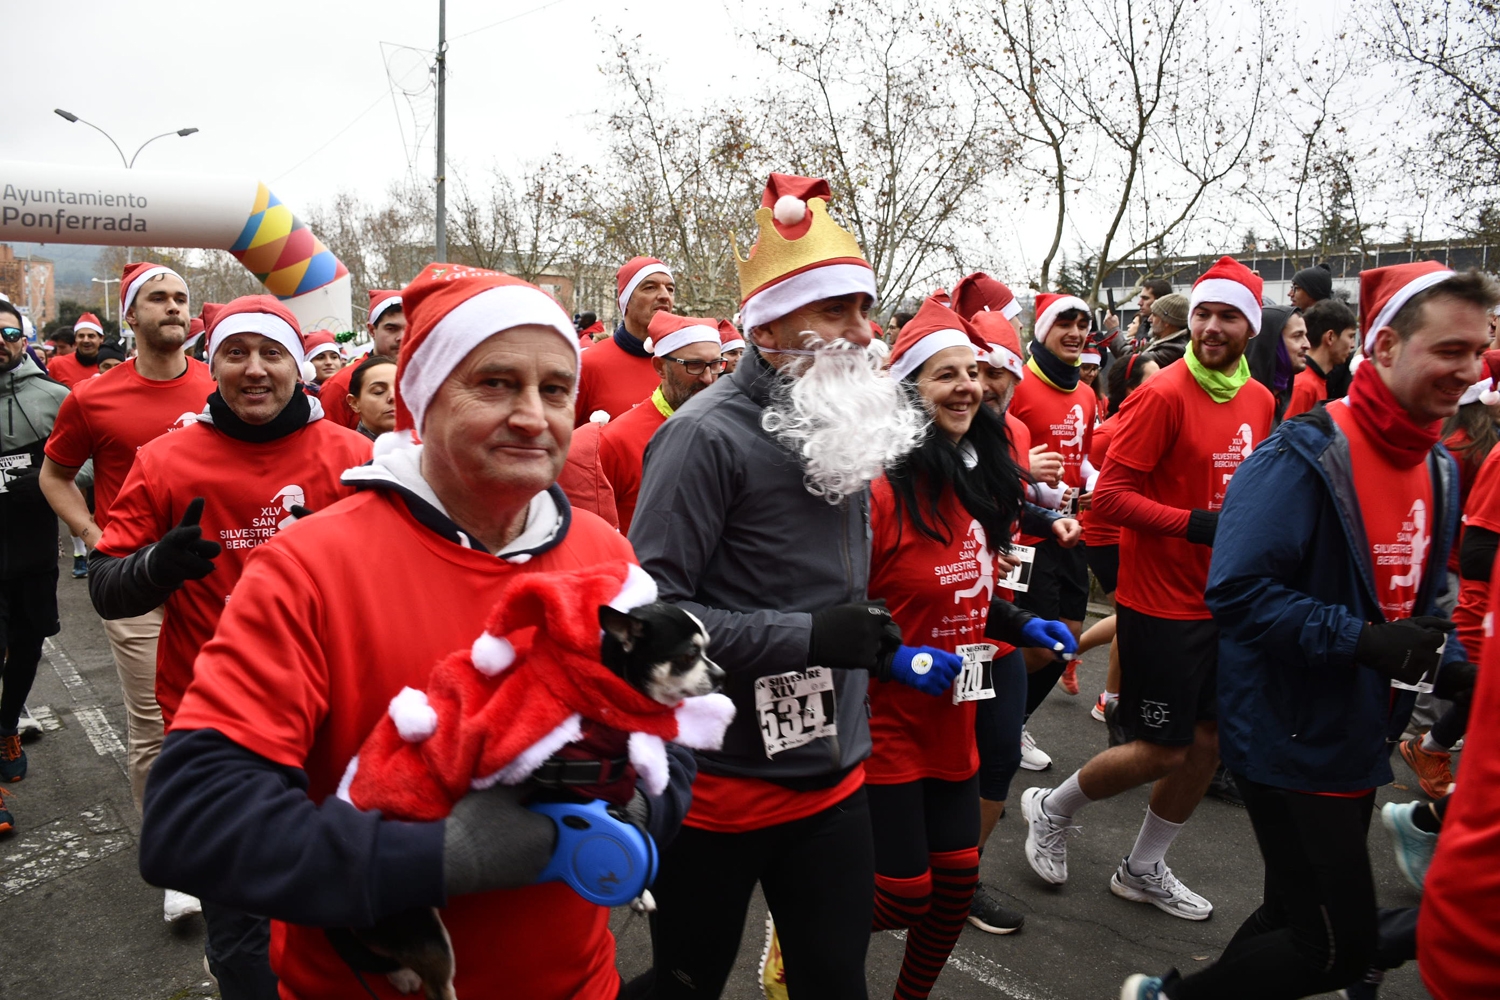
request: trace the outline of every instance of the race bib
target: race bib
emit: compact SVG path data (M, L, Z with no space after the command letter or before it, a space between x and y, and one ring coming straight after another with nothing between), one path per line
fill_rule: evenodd
M754 685L756 707L767 757L772 757L781 752L807 744L817 739L837 735L834 688L831 671L823 667L810 667L804 670L757 678Z
M0 457L0 493L8 492L8 485L12 474L32 467L32 457L30 453L20 453Z
M996 647L988 643L958 645L954 651L963 657L963 667L953 683L952 694L954 704L996 698L993 681L992 663L996 652Z
M1008 554L1021 561L1000 581L999 585L1018 593L1028 592L1035 558L1035 547L1012 543Z

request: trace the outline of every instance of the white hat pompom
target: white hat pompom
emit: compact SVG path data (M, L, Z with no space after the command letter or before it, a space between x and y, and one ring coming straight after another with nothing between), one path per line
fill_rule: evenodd
M731 699L720 693L712 693L707 695L687 698L678 705L674 712L678 733L673 742L693 749L717 750L722 747L725 732L737 713Z
M476 669L486 676L493 678L507 669L515 662L515 651L509 640L484 632L476 639L471 648L471 657Z
M643 348L648 352L654 352L654 341L652 337L648 336L643 342Z
M310 361L303 361L300 366L300 372L303 383L312 383L315 379L317 374L316 370Z
M389 703L388 712L402 739L411 742L420 742L432 736L437 728L438 718L436 711L431 707L424 692L405 686Z
M603 409L594 411L590 414L589 421L591 423L603 425L608 423L611 419L610 414Z
M776 221L784 225L795 225L803 221L807 214L807 205L805 201L790 194L778 197L773 208L773 216Z
M1500 403L1500 390L1492 388L1480 392L1479 401L1488 406L1495 406Z

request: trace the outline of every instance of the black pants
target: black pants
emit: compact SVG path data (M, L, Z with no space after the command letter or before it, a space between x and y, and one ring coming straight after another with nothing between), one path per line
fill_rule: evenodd
M1460 701L1453 702L1443 715L1431 726L1431 734L1433 739L1445 748L1450 748L1464 736L1468 725L1471 700L1466 698Z
M804 819L744 833L718 833L685 826L663 854L659 874L651 889L659 907L652 917L654 998L719 998L738 953L751 894L758 880L775 920L785 964L788 993L795 1000L867 1000L865 961L873 915L874 861L869 805L863 788L838 804ZM634 982L628 995L640 995Z
M1007 801L1012 780L1020 766L1021 756L1020 741L1028 699L1028 677L1023 656L1019 649L993 661L992 672L996 697L976 702L975 729L980 766L978 775L980 797L992 801Z
M1244 921L1214 966L1184 979L1171 993L1171 1000L1254 998L1260 1000L1287 1000L1336 991L1358 980L1377 959L1377 915L1373 879L1367 851L1367 835L1375 797L1373 792L1356 799L1312 795L1261 785L1235 773L1265 864L1264 903Z
M16 728L26 699L34 682L45 638L59 632L56 598L57 572L52 572L0 582L0 655L3 659L3 678L0 682L0 732L10 732Z
M222 1000L278 1000L278 983L269 963L270 928L268 919L202 900L202 908L206 926L205 951L211 972L217 980Z
M904 879L920 876L929 866L929 856L977 846L980 821L978 775L957 783L929 778L901 784L866 786L874 840L876 872L885 877Z

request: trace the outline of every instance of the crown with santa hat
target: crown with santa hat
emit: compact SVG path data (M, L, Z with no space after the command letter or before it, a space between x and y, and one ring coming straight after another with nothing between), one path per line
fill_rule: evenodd
M369 289L368 294L369 298L368 309L368 324L372 329L377 325L384 313L391 309L403 307L402 293L398 290Z
M85 329L94 331L102 335L104 331L101 323L98 317L94 314L90 312L85 312L78 318L73 327L74 332Z
M853 235L835 223L826 210L832 193L826 180L773 173L769 177L756 217L759 235L746 260L735 254L742 296L741 319L744 329L753 330L818 300L856 293L869 294L873 304L877 296L874 273Z
M1047 336L1055 322L1062 313L1074 310L1082 311L1087 317L1090 311L1088 304L1082 298L1066 293L1041 293L1036 296L1035 305L1036 317L1033 329L1033 339L1045 346Z
M983 272L975 272L966 276L953 286L950 298L955 312L967 319L971 319L980 312L999 312L1008 322L1021 312L1021 306L1010 289L1005 284Z
M643 346L657 357L664 357L685 346L695 343L721 343L721 337L718 319L680 316L664 311L657 311L651 318L648 328L648 335Z
M719 322L719 328L721 339L721 355L737 350L743 350L746 345L741 332L732 321L722 318Z
M163 275L173 275L183 282L185 289L188 283L176 271L163 265L147 262L137 262L125 265L120 282L120 314L122 318L133 305L135 298L146 282Z
M903 325L891 352L889 365L892 378L903 379L919 369L928 360L939 352L952 347L968 347L977 358L988 354L988 345L962 317L947 306L939 293L924 300L914 317Z
M211 366L216 353L229 337L242 333L259 334L280 344L296 362L300 369L304 360L301 331L296 317L274 296L263 294L237 298L216 310L206 328L208 339L207 357Z
M1189 299L1189 315L1200 304L1209 302L1232 306L1248 319L1252 337L1260 332L1262 317L1263 282L1260 276L1232 257L1223 256L1195 281Z
M1373 352L1376 335L1380 329L1391 325L1397 313L1416 296L1455 275L1453 270L1435 261L1420 261L1411 263L1367 269L1360 273L1360 316L1362 324L1363 353L1367 355Z
M672 278L672 272L666 264L657 258L645 256L638 256L627 261L617 272L617 301L622 315L626 310L629 300L638 286L649 276L656 274L665 274L668 278Z
M978 312L972 317L970 324L986 344L988 352L986 360L992 366L1006 370L1019 379L1024 378L1025 366L1019 335L1001 311Z

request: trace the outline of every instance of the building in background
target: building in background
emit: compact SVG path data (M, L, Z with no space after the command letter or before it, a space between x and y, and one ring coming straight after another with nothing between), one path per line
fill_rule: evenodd
M24 310L38 330L57 316L54 284L54 266L51 260L29 255L18 257L10 245L0 243L0 290L11 302Z

